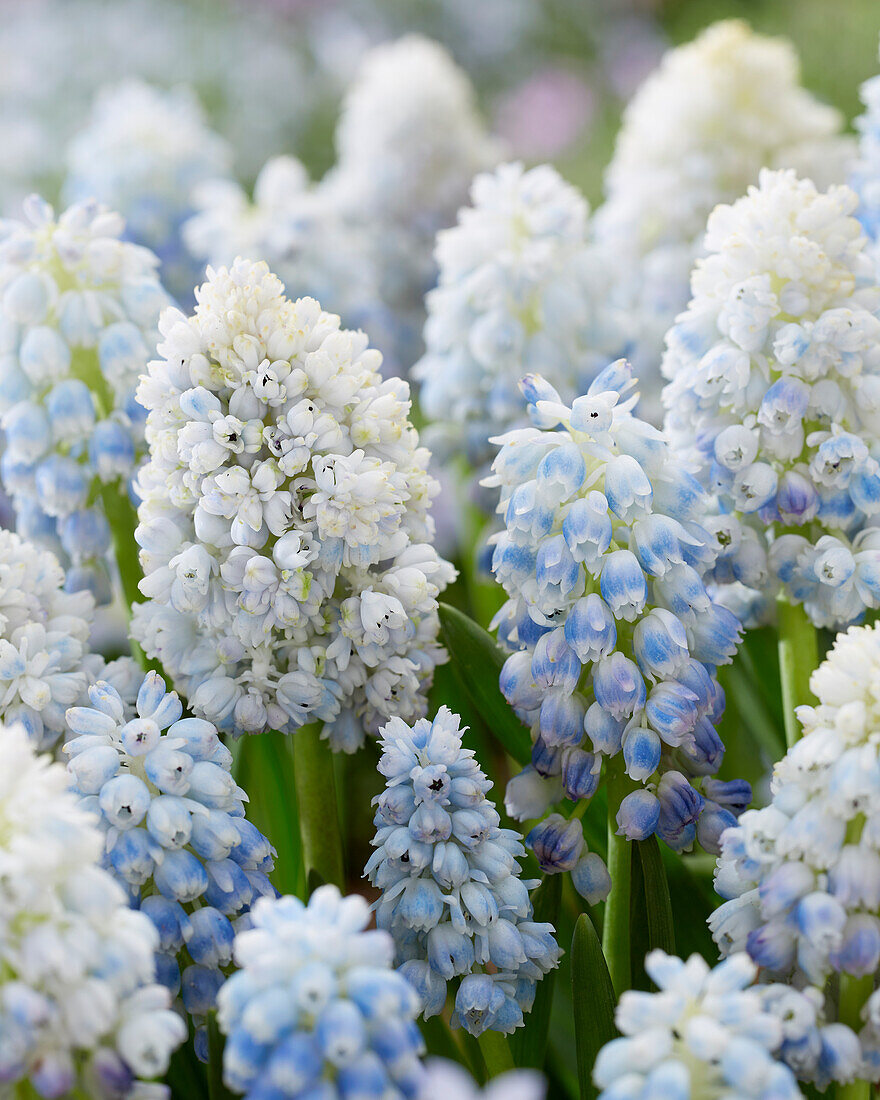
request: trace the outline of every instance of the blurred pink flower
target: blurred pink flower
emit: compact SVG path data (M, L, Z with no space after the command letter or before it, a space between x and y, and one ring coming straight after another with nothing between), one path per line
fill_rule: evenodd
M531 76L500 99L496 112L495 131L507 140L514 154L529 159L545 159L558 154L574 142L590 124L595 112L595 96L593 90L578 76L559 68L546 68Z

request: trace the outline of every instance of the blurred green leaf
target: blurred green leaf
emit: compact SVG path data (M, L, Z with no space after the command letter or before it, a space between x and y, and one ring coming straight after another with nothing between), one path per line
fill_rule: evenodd
M652 835L646 840L636 842L636 858L640 861L648 932L649 949L659 948L670 954L675 954L675 931L668 883L656 836Z
M557 971L553 969L538 983L532 1011L525 1018L525 1025L514 1033L511 1039L511 1045L516 1065L539 1068L544 1064ZM555 874L546 876L532 897L534 910L533 921L540 923L548 922L558 929L562 890L562 875Z
M238 751L237 764L237 781L249 795L247 817L270 841L276 850L275 871L269 876L276 888L283 894L294 894L302 898L306 896L306 879L301 844L294 779L293 758L288 735L273 731L267 731L257 736L245 736Z
M582 914L576 924L571 949L573 1005L579 1083L581 1100L593 1100L598 1094L598 1090L592 1083L592 1070L597 1055L602 1046L616 1036L614 1021L615 999L611 980L601 946L592 923L586 914Z
M209 1100L233 1100L233 1095L225 1086L223 1082L223 1056L225 1044L225 1040L218 1026L216 1011L210 1011L207 1018L208 1048L208 1064L207 1071Z
M528 730L521 724L501 693L498 684L498 677L505 660L505 655L489 634L460 611L442 602L439 606L442 636L454 668L473 703L491 732L515 760L523 766L531 759L531 741Z

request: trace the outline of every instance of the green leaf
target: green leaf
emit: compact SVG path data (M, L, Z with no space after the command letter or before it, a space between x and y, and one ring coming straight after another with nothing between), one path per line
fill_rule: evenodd
M652 835L646 840L636 842L638 857L641 863L646 909L649 947L652 950L658 948L669 954L675 954L675 935L670 894L666 874L656 836Z
M498 688L498 678L505 659L504 653L488 633L460 611L447 604L439 603L442 637L454 668L473 703L491 732L513 759L523 766L530 761L532 747L529 732L520 722Z
M216 1012L212 1010L208 1015L207 1020L208 1048L208 1064L207 1071L209 1100L233 1100L233 1095L225 1086L223 1082L223 1056L225 1044L225 1040L218 1026Z
M491 1030L485 1030L478 1036L477 1042L485 1063L489 1079L515 1069L515 1064L510 1045L505 1034Z
M581 1100L593 1100L598 1094L598 1090L592 1083L592 1072L596 1057L602 1046L617 1035L614 1020L615 998L611 980L599 940L592 923L586 914L581 914L577 922L572 942L571 957L573 1008L579 1083Z
M250 800L247 809L247 817L270 841L276 849L275 870L269 877L281 894L294 894L301 898L306 897L306 875L301 844L292 754L289 740L291 736L277 731L267 731L259 735L243 737L237 760L239 783L249 794Z
M172 1056L165 1080L170 1089L173 1100L192 1100L209 1096L204 1064L200 1063L195 1054L192 1037L177 1049Z
M651 985L644 969L644 960L649 951L659 948L670 954L675 954L674 925L670 895L666 874L656 836L652 836L646 840L631 843L633 858L633 872L630 917L631 939L631 983L633 988L646 989Z
M549 1028L552 1001L557 971L553 969L538 983L532 1011L525 1017L525 1025L517 1030L511 1038L511 1045L516 1065L539 1068L544 1064ZM555 929L558 925L562 891L562 874L547 875L533 896L534 921L540 923L551 923Z

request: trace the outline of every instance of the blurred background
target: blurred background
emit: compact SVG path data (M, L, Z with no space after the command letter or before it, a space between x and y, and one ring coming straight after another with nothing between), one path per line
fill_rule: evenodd
M53 199L61 186L66 142L84 125L98 87L133 75L165 88L184 83L194 87L213 127L234 146L236 176L248 185L268 156L294 152L317 177L333 164L333 129L340 100L368 47L411 31L423 32L444 44L474 82L488 123L516 155L531 163L549 159L596 204L623 105L668 46L687 41L707 24L730 15L747 19L757 31L788 35L801 55L805 87L842 110L849 121L859 112L857 85L877 70L877 0L542 0L103 0L2 0L0 42L0 201L7 208L36 186Z

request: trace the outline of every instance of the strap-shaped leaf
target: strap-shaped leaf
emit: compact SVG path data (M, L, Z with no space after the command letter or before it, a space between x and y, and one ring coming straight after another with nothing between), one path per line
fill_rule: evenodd
M544 1062L549 1031L550 1015L557 970L553 969L538 983L532 1011L525 1017L525 1025L516 1031L511 1038L511 1045L517 1066L541 1068ZM533 894L534 921L540 923L548 922L558 929L559 914L562 889L562 874L546 875L541 885Z
M222 1072L225 1041L217 1022L216 1012L212 1010L207 1016L208 1050L208 1064L207 1071L209 1100L233 1100L233 1095L224 1085Z
M476 623L456 608L440 602L439 611L443 640L454 668L473 703L491 732L518 763L524 765L530 761L532 745L528 730L522 725L500 691L497 680L506 657L492 637Z
M646 840L637 842L638 857L641 863L648 932L648 940L650 949L660 948L669 954L675 954L675 935L670 894L665 870L656 836L652 835Z
M652 836L645 841L631 842L633 869L630 909L631 983L633 988L648 990L651 985L644 968L645 957L652 949L659 948L670 954L675 954L674 922L666 874L656 837Z
M572 987L578 1074L581 1100L594 1100L599 1090L592 1084L592 1071L598 1051L617 1034L614 1022L615 999L611 980L598 937L588 915L581 914L577 922L572 942L571 959Z

